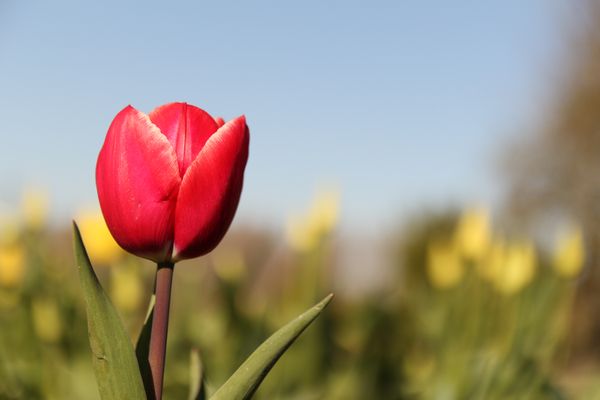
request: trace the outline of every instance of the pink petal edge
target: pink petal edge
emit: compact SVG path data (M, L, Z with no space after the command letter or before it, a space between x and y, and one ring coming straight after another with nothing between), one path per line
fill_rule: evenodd
M96 182L101 208L109 229L117 242L126 250L132 253L158 262L167 259L171 253L174 236L174 216L177 197L181 181L178 171L176 155L168 140L150 120L148 116L127 105L113 120L98 158L96 169Z

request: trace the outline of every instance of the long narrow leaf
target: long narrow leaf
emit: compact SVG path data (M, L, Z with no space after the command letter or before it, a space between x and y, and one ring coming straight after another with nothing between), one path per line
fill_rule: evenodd
M93 357L93 365L100 395L103 400L146 400L142 381L131 341L123 326L115 309L99 282L94 272L77 226L74 222L74 246L81 284L86 304L88 324L88 334Z
M334 295L331 294L319 303L292 321L276 332L262 344L255 351L209 400L245 400L250 399L272 367L282 355L321 312L331 300Z
M150 399L155 398L153 380L148 357L149 355L149 350L152 324L155 300L155 296L152 294L146 318L136 344L135 352L147 397Z

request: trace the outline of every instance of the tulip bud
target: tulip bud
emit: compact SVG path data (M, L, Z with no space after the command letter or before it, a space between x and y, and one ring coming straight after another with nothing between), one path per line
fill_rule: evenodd
M584 265L585 259L585 249L583 237L583 234L580 228L573 226L565 230L558 238L554 254L553 265L554 269L558 275L564 278L572 278L577 276L580 272Z
M249 132L244 115L223 124L199 108L185 103L170 103L157 108L147 115L129 106L117 114L109 129L98 159L96 170L96 181L100 205L109 230L119 245L131 253L158 262L174 262L206 254L219 243L231 223L239 202L243 181L243 175L248 156Z
M442 289L448 289L457 286L461 281L465 272L464 266L461 261L459 252L452 242L448 242L437 240L429 245L427 250L427 272L430 282L435 288Z
M23 246L17 243L3 244L0 243L0 287L13 288L19 286L24 279L26 254Z
M497 290L504 295L512 295L519 292L532 282L535 277L537 266L537 255L533 243L526 240L522 240L513 243L509 243L506 247L502 269L498 271L494 284Z
M457 228L454 234L454 239L462 255L468 260L475 261L479 261L485 256L491 241L491 233L489 215L487 211L482 207L469 209L462 214L458 222Z

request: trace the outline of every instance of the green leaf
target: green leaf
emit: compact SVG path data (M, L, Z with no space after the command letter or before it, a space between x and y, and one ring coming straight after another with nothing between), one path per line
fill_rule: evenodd
M265 377L273 366L281 356L331 301L333 295L332 293L319 303L277 331L255 350L255 351L210 399L213 400L246 400L251 398Z
M81 284L86 304L88 324L88 334L93 357L93 365L100 395L103 400L145 400L146 396L131 341L123 326L115 309L99 282L94 272L82 241L81 235L76 224L74 222L74 246Z
M146 394L148 398L154 398L154 391L153 380L148 357L149 355L149 350L153 316L155 301L155 297L154 293L151 297L145 321L137 341L135 351L138 363Z
M204 380L204 367L203 367L198 349L192 349L190 355L190 388L188 398L190 400L207 400L206 388Z

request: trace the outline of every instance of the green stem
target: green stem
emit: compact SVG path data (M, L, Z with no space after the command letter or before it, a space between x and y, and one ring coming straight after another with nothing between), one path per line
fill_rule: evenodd
M166 345L167 339L171 291L174 263L158 263L157 268L155 290L155 304L152 324L148 359L152 375L154 391L154 400L161 400L162 396L163 380L165 365Z

